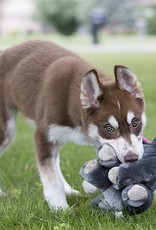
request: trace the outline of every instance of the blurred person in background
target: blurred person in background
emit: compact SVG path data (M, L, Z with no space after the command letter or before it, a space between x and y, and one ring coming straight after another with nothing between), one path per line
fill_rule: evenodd
M106 25L107 18L106 13L107 12L103 9L99 8L96 8L92 10L90 16L91 29L91 33L93 41L94 44L98 44L99 43L99 39L98 34L99 34L99 30Z

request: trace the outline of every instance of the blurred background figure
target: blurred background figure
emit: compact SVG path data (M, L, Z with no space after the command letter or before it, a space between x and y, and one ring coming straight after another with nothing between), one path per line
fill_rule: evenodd
M137 36L144 37L147 35L156 35L156 0L105 0L49 0L0 0L0 32L1 38L12 36L26 40L35 38L44 39L49 38L56 42L63 41L68 42L71 46L71 41L83 45L94 43L106 44L110 38L114 39L119 35L126 38L126 36ZM2 39L0 43L7 43L7 39ZM17 41L17 43L21 41Z
M94 45L95 44L99 43L99 39L98 34L99 30L105 26L106 24L107 17L106 12L106 10L101 8L96 8L92 10L90 16L91 28L91 32Z

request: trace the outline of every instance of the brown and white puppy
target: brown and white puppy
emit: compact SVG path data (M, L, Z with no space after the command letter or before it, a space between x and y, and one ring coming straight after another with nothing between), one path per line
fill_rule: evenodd
M116 152L120 162L133 161L140 159L143 154L143 149L141 137L146 120L144 110L144 101L142 91L136 77L132 71L122 66L115 66L115 81L111 79L75 54L51 42L32 41L8 49L0 54L0 148L1 152L10 143L15 131L15 116L18 110L28 118L34 121L36 125L35 138L36 152L39 172L43 187L45 197L50 207L55 209L68 207L65 194L75 192L63 177L59 164L59 147L66 142L74 142L80 144L92 144L97 150L101 148L104 143L110 143Z

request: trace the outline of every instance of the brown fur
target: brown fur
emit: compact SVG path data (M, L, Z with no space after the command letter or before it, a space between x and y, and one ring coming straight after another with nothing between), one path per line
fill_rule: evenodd
M124 128L120 127L120 134L129 140L129 136L130 129L126 123L126 117L129 107L133 107L140 118L143 111L143 99L139 99L137 100L128 93L123 90L120 90L116 84L102 72L96 69L102 93L98 99L98 104L97 108L90 108L87 110L83 110L80 99L80 87L82 80L86 74L94 68L93 66L85 61L75 54L51 42L31 41L15 47L8 49L0 54L0 144L3 144L6 137L7 121L10 117L10 113L14 114L19 110L27 117L35 121L36 125L35 137L36 149L39 167L39 169L43 168L43 172L47 170L48 167L45 163L51 158L58 143L50 143L47 137L47 133L48 129L51 124L56 124L60 126L75 128L79 126L82 127L83 133L87 132L88 124L91 123L97 126L99 130L99 134L104 135L103 131L101 131L105 124L106 119L112 114L116 113L119 122L125 121ZM114 102L118 99L123 110L120 113ZM106 133L105 138L109 139L118 137L119 133L116 133L115 136L110 136ZM139 131L133 129L137 134L141 129L140 127Z
M73 53L53 43L37 41L31 41L18 46L16 46L5 51L0 57L1 98L1 103L6 104L0 108L8 107L7 108L15 110L19 110L27 117L35 121L39 130L42 129L46 129L49 124L56 123L61 125L74 127L78 125L82 125L81 114L81 107L79 98L80 92L80 84L83 77L93 66L83 60ZM0 116L5 120L5 113L3 110L4 115ZM105 78L105 75L103 75L99 72L100 76ZM66 84L62 84L65 80Z

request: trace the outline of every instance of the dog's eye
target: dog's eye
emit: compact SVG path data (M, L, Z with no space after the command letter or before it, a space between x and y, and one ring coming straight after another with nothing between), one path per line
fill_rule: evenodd
M133 118L131 123L134 129L135 128L137 127L139 123L139 119L137 118Z
M113 133L115 129L114 128L112 125L108 124L104 126L104 129L109 133Z

